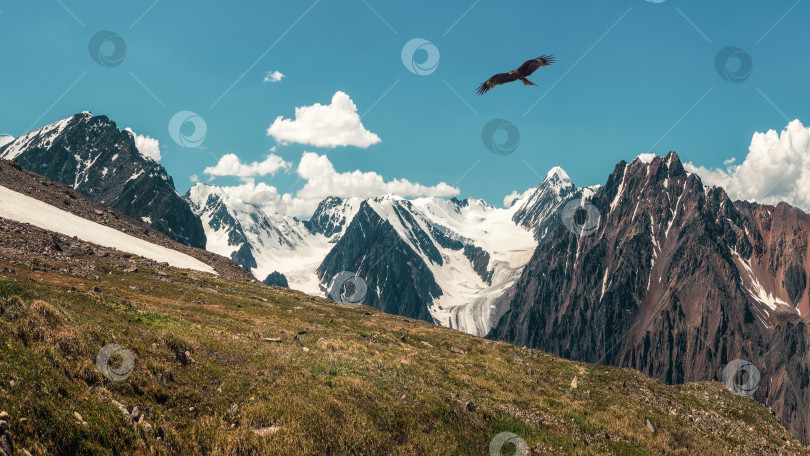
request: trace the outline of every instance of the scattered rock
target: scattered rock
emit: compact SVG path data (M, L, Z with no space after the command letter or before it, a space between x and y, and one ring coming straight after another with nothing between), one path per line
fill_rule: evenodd
M141 420L140 425L148 437L154 437L155 433L153 428L148 422Z
M429 348L433 348L433 347L429 342L425 341L421 341L420 343L425 346Z
M451 347L450 350L451 352L463 355L467 353L463 350L459 348L455 347Z
M10 417L6 411L2 411L0 414L0 456L14 456L14 451L13 440L10 431L10 423L9 425Z
M6 433L0 436L0 454L11 456L14 454L13 449L13 442L10 433Z
M570 388L573 389L577 389L578 385L578 379L575 375L571 382Z
M305 347L304 347L301 349L305 352L309 352L310 351L309 348Z
M262 339L266 342L277 343L283 342L281 338L268 338L270 337Z
M651 423L649 419L646 419L646 426L649 430L651 433L655 433L655 429Z
M165 439L165 435L166 433L164 428L162 427L164 426L159 426L156 433L158 439Z
M124 405L120 403L113 399L111 401L113 405L115 405L126 419L130 422L132 422L132 416Z
M191 355L190 351L186 350L181 352L179 351L177 352L176 357L179 362L184 366L186 366L194 362L194 360Z
M134 406L130 414L133 421L138 421L141 416L141 414L139 408L136 406Z
M272 426L261 427L257 427L252 429L253 432L260 436L266 436L266 435L275 433L281 430L281 426L275 425L270 425Z

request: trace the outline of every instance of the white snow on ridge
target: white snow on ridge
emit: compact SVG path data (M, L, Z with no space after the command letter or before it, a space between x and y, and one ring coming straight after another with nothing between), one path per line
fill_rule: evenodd
M301 222L292 217L269 213L257 205L249 203L229 194L220 187L197 183L188 193L193 209L201 219L207 239L206 250L219 254L228 258L243 245L231 245L231 230L235 228L221 223L216 219L218 210L223 209L239 224L251 248L256 264L251 271L258 280L264 280L270 273L277 271L285 275L291 288L313 295L322 295L316 271L333 246L325 236L311 233Z
M743 278L743 284L752 297L767 307L770 311L774 311L780 306L786 306L793 309L788 303L768 292L764 288L760 283L752 269L749 261L742 258L735 249L731 249L732 255L744 269L747 274L747 281Z
M72 120L76 116L72 116L67 118L47 125L41 128L28 133L12 141L8 147L0 157L9 160L15 160L31 143L35 141L40 144L45 148L50 147L53 141L64 129Z
M40 228L60 233L67 236L76 237L82 240L148 258L158 262L165 262L174 267L190 269L216 274L215 270L210 266L190 256L168 248L154 244L80 217L40 201L4 187L0 186L0 217L33 225Z

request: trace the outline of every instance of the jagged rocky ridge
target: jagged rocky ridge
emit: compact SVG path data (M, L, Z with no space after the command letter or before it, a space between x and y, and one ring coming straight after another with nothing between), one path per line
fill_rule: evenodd
M763 378L754 398L772 407L783 422L805 442L810 441L810 409L802 405L809 402L808 329L802 318L808 311L807 272L810 261L807 245L810 216L784 203L774 207L730 200L722 188L704 187L699 177L685 171L676 153L665 156L618 164L604 187L595 192L591 200L600 215L599 226L591 236L580 236L559 225L542 241L514 288L515 293L508 310L487 337L544 350L575 360L631 367L671 384L710 379L720 380L724 366L736 358L750 361L760 369Z
M291 287L313 294L325 294L331 279L345 270L356 274L368 284L363 303L388 312L426 320L481 335L486 333L505 309L507 293L538 243L533 233L544 232L560 220L556 210L578 191L563 170L555 168L536 189L527 192L508 209L497 209L480 200L425 198L410 200L393 196L367 199L330 197L321 202L312 217L306 221L273 213L255 204L247 203L216 186L197 184L185 196L206 227L208 249L231 258L261 279L276 270L287 279Z
M205 234L201 223L175 189L172 179L160 164L140 153L131 132L119 130L116 125L105 116L97 116L84 112L40 128L0 146L0 158L19 161L22 167L68 186L93 199L111 207L165 234L175 241L194 247L205 248Z

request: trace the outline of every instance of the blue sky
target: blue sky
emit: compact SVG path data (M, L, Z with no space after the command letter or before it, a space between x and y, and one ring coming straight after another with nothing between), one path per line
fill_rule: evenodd
M0 132L16 135L84 110L106 115L124 127L159 140L164 164L182 193L224 154L233 153L244 162L262 161L274 145L279 156L296 166L305 150L326 156L338 172L374 171L387 180L399 178L429 186L444 182L459 189L461 197L472 196L500 205L505 194L535 186L551 167L561 165L578 185L603 184L616 162L650 151L661 154L675 149L684 161L719 169L728 158L745 159L753 133L784 129L793 118L810 124L810 92L806 88L810 59L808 52L810 5L796 0L720 2L666 0L660 3L637 0L559 2L522 0L436 1L331 0L291 2L235 2L150 0L123 2L62 0L30 2L0 1L0 60L3 64L0 98ZM299 144L279 145L266 131L277 116L294 117L295 107L329 103L337 91L346 92L357 107L364 127L382 140L368 147L324 148ZM474 89L492 74L507 71L540 54L554 54L557 62L531 76L537 87L509 84L478 97ZM208 132L201 147L185 149L171 139L168 126L173 114L187 109L204 118ZM482 127L495 117L511 121L521 133L519 146L512 155L493 155L481 142ZM413 37L431 41L440 52L438 68L429 75L412 74L403 64L400 51ZM105 68L92 60L87 43L100 30L111 30L126 42L126 55L119 66ZM728 45L740 47L754 62L749 77L739 84L722 79L714 66L717 53ZM257 179L287 194L304 185L293 168ZM267 71L279 71L286 76L279 82L262 82ZM212 182L229 186L239 182L234 177L218 177ZM728 67L733 74L740 63L732 58Z

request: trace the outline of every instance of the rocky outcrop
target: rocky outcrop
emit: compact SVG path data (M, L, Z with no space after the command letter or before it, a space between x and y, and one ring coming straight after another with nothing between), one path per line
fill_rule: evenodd
M279 271L274 271L266 277L263 281L264 284L270 286L274 286L278 287L289 288L289 285L287 279L284 274L277 272Z

